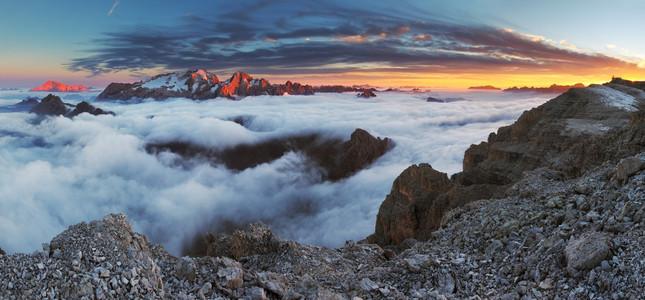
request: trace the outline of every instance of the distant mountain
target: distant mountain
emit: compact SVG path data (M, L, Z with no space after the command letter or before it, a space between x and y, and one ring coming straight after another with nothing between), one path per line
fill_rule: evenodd
M155 76L148 80L134 83L112 83L106 87L104 91L96 99L103 100L121 100L151 98L159 100L176 97L195 99L211 99L221 97L232 99L239 99L247 96L270 95L310 95L315 93L313 87L289 81L284 84L271 84L265 79L256 79L244 72L235 72L229 79L222 81L214 74L202 69L183 72L168 73Z
M578 83L573 85L560 85L554 84L548 87L515 87L509 88L502 90L505 92L527 92L548 93L553 93L558 94L563 93L567 91L572 88L583 88L586 86L582 83Z
M85 92L89 90L89 88L85 86L81 85L70 85L63 83L55 81L47 81L39 86L31 89L30 91L34 91L55 92Z
M475 86L467 88L470 90L501 90L501 88L495 87L491 85L485 85L483 86Z

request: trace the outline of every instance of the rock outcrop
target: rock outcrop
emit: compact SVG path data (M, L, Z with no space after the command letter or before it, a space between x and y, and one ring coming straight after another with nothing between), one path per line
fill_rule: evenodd
M52 116L59 115L63 115L68 112L68 108L63 101L59 97L52 94L50 94L43 98L37 105L33 106L30 112L41 115L48 115Z
M236 259L256 255L260 255L278 252L284 246L284 242L279 239L271 232L269 228L262 224L249 224L245 230L237 230L230 234L224 234L210 233L206 235L206 256L222 256L231 257Z
M292 151L301 153L307 156L312 164L323 172L323 180L337 181L348 177L368 166L394 146L393 141L388 138L376 138L363 129L356 129L351 135L349 140L343 141L339 139L326 137L318 134L308 134L275 138L255 144L245 144L225 149L211 149L198 145L177 141L150 144L145 147L149 152L156 153L167 151L175 153L187 158L200 157L211 161L215 164L223 164L229 169L241 171L265 163L273 161Z
M419 181L425 180L423 171L417 173L418 179L411 179L409 169L403 172L379 210L375 232L368 240L384 245L399 243L409 238L428 239L428 233L440 227L442 216L449 210L475 200L503 196L508 186L521 178L523 173L541 167L547 167L556 170L566 177L574 177L606 161L614 160L641 152L645 144L645 119L642 112L645 105L645 94L641 83L616 79L604 85L595 85L582 89L572 89L540 106L523 113L514 124L501 128L495 133L490 134L487 142L471 146L464 154L463 171L452 176L450 180L451 188L440 196L402 197L399 190L417 190ZM616 174L618 180L623 182L626 173L632 174L642 167L626 162ZM402 230L395 225L398 218L416 226L401 226ZM443 179L437 179L439 185L444 186ZM400 186L409 181L408 188ZM426 208L419 209L421 201Z
M332 164L333 166L325 167L328 171L328 175L331 180L338 180L349 176L367 167L383 155L394 146L394 142L388 138L375 137L365 130L358 128L351 135L349 140L342 144L337 160Z
M368 89L366 89L364 90L358 94L357 93L357 97L362 98L369 98L376 97L376 95L373 90Z
M36 104L31 107L30 112L40 115L51 116L66 116L64 117L72 118L82 113L88 113L94 115L103 115L105 114L114 115L114 113L96 107L84 101L76 105L65 103L57 96L50 94L45 97L39 102L35 100Z
M66 116L72 118L82 113L87 113L93 115L115 115L114 113L110 111L106 111L100 108L98 108L88 103L89 102L82 101L75 106L73 110L66 114Z
M232 99L238 99L248 96L271 95L281 96L285 94L296 95L311 95L315 93L311 86L288 81L284 84L271 84L265 79L255 79L249 74L242 72L235 72L229 79L222 81L214 74L201 69L183 72L162 74L155 76L148 80L134 83L112 83L106 87L104 91L96 97L100 100L123 100L152 98L158 100L177 97L199 100L211 99L221 97Z
M432 229L437 226L428 226L422 223L436 219L445 208L446 203L441 203L437 198L452 188L453 184L449 179L447 174L436 171L428 164L408 166L394 182L390 193L381 205L377 219L375 233L369 242L380 244L398 244L409 238L423 236L427 238L432 231L419 232L425 228Z

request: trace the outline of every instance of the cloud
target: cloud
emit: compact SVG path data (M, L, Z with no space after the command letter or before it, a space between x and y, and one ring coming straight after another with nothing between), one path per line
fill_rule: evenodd
M177 26L139 26L127 30L110 32L95 40L87 56L75 58L68 65L70 70L102 73L125 70L133 72L154 68L175 70L202 67L215 71L229 71L238 69L265 74L292 74L320 67L319 72L339 73L357 70L365 71L432 72L505 71L518 69L534 72L576 72L586 74L594 70L632 67L636 65L606 55L582 52L565 42L561 45L543 37L479 24L448 22L433 17L421 8L405 9L391 8L385 9L378 4L366 6L338 3L333 1L316 3L293 1L268 2L256 0L251 7L234 4L209 15L185 17ZM383 68L370 70L359 67L368 64L378 64Z
M113 0L113 3L110 9L107 14L107 16L112 16L113 13L120 3L120 0Z
M186 242L198 233L217 228L223 221L248 222L264 220L281 236L304 242L337 247L349 239L362 239L373 231L376 214L395 177L411 163L429 162L437 169L450 173L459 172L464 151L470 144L479 142L497 127L509 124L523 111L546 101L546 96L494 93L432 94L436 97L463 97L470 100L447 103L427 103L424 94L384 93L371 100L357 100L353 94L324 94L311 96L249 97L241 101L191 101L179 99L162 102L153 101L136 104L101 102L98 106L116 112L116 116L80 116L74 119L52 118L39 122L28 113L3 113L0 125L0 245L4 250L30 252L72 224L99 218L108 213L125 212L137 230L146 234L154 243L161 243L178 255ZM375 135L393 138L397 146L367 169L339 182L320 182L317 170L309 167L304 156L291 152L277 160L238 172L199 160L184 160L170 153L155 155L145 151L145 145L152 142L180 140L215 148L255 142L302 133L313 132L346 139L356 127L366 129ZM7 92L10 99L0 98L0 105L14 104L27 95ZM246 128L227 120L248 115Z

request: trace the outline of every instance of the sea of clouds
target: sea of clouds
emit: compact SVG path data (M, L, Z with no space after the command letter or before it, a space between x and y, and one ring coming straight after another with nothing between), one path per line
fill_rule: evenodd
M9 252L31 252L73 223L98 219L109 213L125 212L137 231L144 233L154 242L164 244L173 254L181 254L186 242L196 234L209 229L214 220L232 220L236 222L266 221L283 238L327 246L339 246L347 240L361 239L372 233L379 206L388 193L395 178L410 164L428 162L436 169L452 174L460 171L464 151L470 145L482 141L498 127L511 124L522 112L545 102L554 95L519 94L496 92L432 93L433 97L464 98L450 103L431 103L424 100L430 94L390 92L368 100L356 98L354 94L319 94L314 96L248 97L240 101L219 100L196 102L184 99L127 104L114 102L95 102L96 106L116 112L116 116L94 116L83 114L72 120L60 117L42 119L29 113L1 110L31 95L44 95L20 91L0 91L0 247ZM344 180L336 182L320 182L299 153L289 153L277 160L238 172L201 161L178 164L179 157L171 153L151 154L145 151L145 144L152 142L183 141L213 148L226 148L242 143L253 143L267 139L303 133L315 133L347 139L355 128L362 128L377 136L393 138L397 146L368 168ZM66 102L75 103L85 99L93 99L94 93L61 95ZM244 116L248 122L243 126L229 120Z

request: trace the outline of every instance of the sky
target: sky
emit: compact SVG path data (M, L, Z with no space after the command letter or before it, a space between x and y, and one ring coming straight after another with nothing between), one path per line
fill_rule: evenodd
M133 82L161 72L205 68L224 77L239 69L275 82L290 80L313 84L369 84L379 86L414 86L436 88L464 88L475 85L516 86L606 82L614 75L636 80L645 78L645 40L641 36L645 21L640 14L645 10L645 1L531 1L473 0L436 1L426 0L368 1L272 0L238 1L203 0L199 1L139 0L71 0L63 1L41 0L19 1L1 0L0 8L0 87L31 87L48 80L102 87L111 82Z

